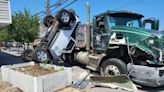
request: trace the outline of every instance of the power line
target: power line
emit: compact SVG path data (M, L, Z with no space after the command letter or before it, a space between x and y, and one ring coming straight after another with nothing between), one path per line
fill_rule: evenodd
M66 0L62 2L61 1L60 5L55 5L54 3L55 8L50 11L52 12L58 8L62 5L66 3L66 2L70 0Z
M57 0L59 1L54 4L50 6L50 8L62 5L63 0Z
M62 8L63 9L71 5L77 1L78 0L75 0L73 1L67 5Z
M44 13L44 11L40 11L42 12L39 12L33 15L33 16L37 16L38 15Z
M69 6L76 2L77 1L79 0L74 0L68 4L61 9L64 9ZM51 14L56 14L58 12L55 12Z
M56 3L50 6L50 4L48 4L50 0L46 0L46 11L41 11L41 12L39 12L33 15L33 18L34 16L38 16L41 21L44 18L43 16L45 16L45 14L48 14L48 12L52 13L53 16L56 12L53 13L53 11L55 11L58 8L69 1L69 0L60 0L56 2ZM63 9L73 4L73 3L75 3L77 0L73 0L70 3L65 6L62 9ZM54 9L50 9L54 7ZM49 10L51 10L49 11ZM48 5L47 4L48 4ZM41 18L42 17L42 18Z
M50 0L45 0L45 11L42 11L33 15L33 16L37 16L41 19L39 20L43 19L39 17L45 16L46 13L47 15L51 13L51 11L52 13L51 8L55 6L57 7L63 4L61 2L63 1L61 0L57 0L59 1L54 4L50 6Z

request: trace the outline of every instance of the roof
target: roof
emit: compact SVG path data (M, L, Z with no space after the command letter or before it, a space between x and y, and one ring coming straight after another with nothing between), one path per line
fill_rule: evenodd
M124 16L125 17L132 16L137 18L141 18L144 17L144 16L138 13L136 13L128 11L117 11L109 10L105 12L97 15L98 16L104 15L107 14L117 16ZM129 16L127 16L127 15L128 15Z

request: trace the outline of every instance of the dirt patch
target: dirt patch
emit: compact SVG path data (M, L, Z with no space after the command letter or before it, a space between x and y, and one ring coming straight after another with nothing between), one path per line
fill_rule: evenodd
M57 91L58 92L90 92L88 90L84 89L77 89L70 87L66 88L65 88L61 90Z
M19 89L20 88L15 87L9 87L5 89L1 92L24 92Z
M11 86L12 85L6 82L2 82L1 80L0 85L0 90L3 90L6 88ZM2 91L0 91L0 92L1 92Z
M18 88L13 86L9 83L1 81L0 82L0 92L23 92Z
M40 76L44 75L49 74L63 70L63 69L58 70L60 69L54 69L54 67L48 67L44 68L46 67L41 67L37 64L33 65L27 66L17 68L13 68L13 70L24 73L25 74L26 74L37 77Z

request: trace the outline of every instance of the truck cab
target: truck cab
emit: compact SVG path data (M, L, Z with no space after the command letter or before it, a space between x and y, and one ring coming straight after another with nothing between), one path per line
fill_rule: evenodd
M145 29L142 21L143 15L130 12L118 11L120 12L112 11L107 11L107 13L102 14L95 17L93 21L93 48L95 48L96 52L99 53L108 53L109 57L114 57L121 58L126 56L126 57L130 55L131 53L132 57L138 60L139 59L136 63L140 62L141 59L146 64L156 64L163 65L162 56L161 54L163 49L163 34L162 34L158 31L154 29L153 30L147 29ZM113 53L113 50L118 50L117 53ZM153 60L153 59L155 60L151 62L147 62L147 60ZM157 26L153 28L158 28L158 26L158 25L151 25L153 26ZM128 60L124 60L126 61L127 64L128 62ZM145 20L144 23L145 25Z
M134 81L145 85L154 87L156 86L163 85L164 81L161 80L164 76L164 70L163 66L164 64L163 55L164 39L164 35L158 31L159 25L159 20L154 18L155 19L147 19L143 20L144 16L143 15L127 11L114 11L108 10L107 12L97 15L93 18L91 38L93 40L91 41L92 47L91 45L92 50L90 51L80 51L77 55L77 61L83 64L87 65L87 67L93 70L101 71L100 72L102 76L116 76L122 74L126 74L130 72L128 71L136 71L131 73L131 77L132 76ZM145 26L148 23L152 24L150 29L146 29ZM152 74L151 73L155 75L150 77L148 77L150 76L146 73ZM86 39L82 42L86 43ZM141 72L141 69L146 70ZM151 81L146 81L146 80L150 80ZM142 75L144 76L139 76Z

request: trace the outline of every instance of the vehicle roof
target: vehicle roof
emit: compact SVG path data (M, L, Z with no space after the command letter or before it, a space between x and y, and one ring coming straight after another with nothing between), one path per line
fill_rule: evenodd
M130 16L128 15L134 16L138 18L140 18L145 17L143 15L136 13L128 11L119 11L109 10L105 12L97 15L97 17L100 16L102 16L106 14L119 16L126 15L127 15Z

